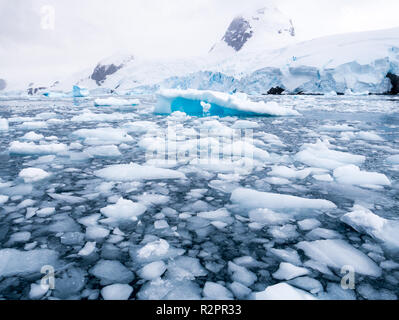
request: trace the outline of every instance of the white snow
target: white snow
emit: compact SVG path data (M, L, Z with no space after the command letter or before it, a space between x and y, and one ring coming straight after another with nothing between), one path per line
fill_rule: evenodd
M203 91L192 89L185 90L175 89L163 89L158 94L158 101L154 112L161 114L170 114L174 111L183 111L188 114L203 113L203 107L200 102L205 102L212 105L209 111L212 114L236 115L242 113L277 116L286 116L299 115L299 113L291 108L279 106L276 102L254 102L248 99L246 94L239 93L231 95L223 92L209 91ZM180 108L175 110L174 107Z
M116 300L120 301L124 300L128 300L131 295L133 291L132 287L126 284L114 284L109 286L105 287L101 290L101 294L104 300Z
M268 193L266 192L259 192L254 190L240 188L233 191L231 198L231 202L238 204L242 207L248 209L266 208L271 209L297 209L295 210L304 209L332 209L337 208L335 204L327 200L319 199L307 199L289 195Z
M95 172L95 175L101 178L112 181L120 181L125 182L139 180L153 180L176 179L185 179L186 177L183 173L174 170L158 168L149 166L143 166L133 163L129 163L131 164L113 165L108 167L104 169L99 170Z
M344 266L352 266L355 270L358 273L375 277L379 277L381 274L381 270L369 257L346 242L342 240L319 240L312 242L301 242L296 245L299 249L303 250L307 256L316 261L324 264L330 267L341 270Z
M317 300L314 296L302 290L296 288L286 283L279 283L279 284L267 287L265 291L261 292L253 293L251 298L254 300Z
M37 168L26 168L28 169L24 169L19 173L19 177L23 179L24 179L25 183L28 183L37 182L44 179L48 178L50 175L49 173L41 169Z
M137 221L139 216L146 212L147 207L142 204L138 203L134 203L133 201L120 198L115 205L110 205L106 207L101 209L100 212L112 220L130 220Z

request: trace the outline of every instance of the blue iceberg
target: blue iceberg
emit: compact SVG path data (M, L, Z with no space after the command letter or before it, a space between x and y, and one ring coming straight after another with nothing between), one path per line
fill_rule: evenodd
M286 116L300 115L297 111L291 108L281 106L275 102L263 102L265 101L256 102L249 100L246 94L240 93L228 93L213 91L204 91L192 89L185 90L175 89L168 89L159 91L157 102L155 109L155 113L162 114L170 114L177 111L183 112L189 115L198 116Z

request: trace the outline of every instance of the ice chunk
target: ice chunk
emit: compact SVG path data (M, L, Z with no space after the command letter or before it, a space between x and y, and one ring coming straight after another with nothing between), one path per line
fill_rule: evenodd
M42 144L38 145L32 142L23 142L15 141L10 144L9 151L11 154L22 155L46 155L62 153L67 151L68 149L65 144L56 144L58 143L50 144Z
M23 179L24 179L25 183L28 183L37 182L44 179L48 178L50 175L50 174L43 170L38 168L26 168L28 169L24 169L19 173L19 177Z
M312 259L331 267L341 270L345 266L352 266L355 270L358 273L375 277L379 277L381 274L381 270L369 257L346 242L342 240L319 240L312 242L301 242L296 246L305 252L306 255Z
M313 178L319 181L328 182L332 182L335 180L330 176L332 175L326 174L324 175L313 175Z
M231 201L236 204L238 204L242 207L248 209L266 208L271 209L319 209L332 209L337 208L335 204L327 200L311 199L307 199L288 195L268 193L266 192L259 192L254 190L241 188L234 190L231 196Z
M105 287L101 290L101 294L105 301L106 300L117 300L121 301L124 300L128 300L131 295L133 291L132 287L126 284L115 284Z
M171 280L164 280L159 278L149 282L143 286L137 295L138 299L143 300L201 300L201 291L198 285L194 282L189 280L177 281L175 279Z
M110 145L106 146L90 147L85 150L87 154L93 157L101 157L105 158L112 157L118 157L122 155L117 146L113 145Z
M176 179L185 179L186 177L184 174L178 171L147 166L142 166L132 163L129 164L113 165L95 172L96 176L112 181L120 181L125 182L139 180L153 180Z
M391 156L387 158L387 161L392 164L399 164L399 155L393 155L395 156Z
M107 98L100 99L100 98L94 100L95 107L96 106L133 106L141 104L139 103L141 102L137 99L133 99L129 100L111 97Z
M312 171L312 169L297 170L283 166L276 166L272 168L272 169L269 173L269 175L276 176L289 179L293 178L296 179L304 179L308 177Z
M0 277L8 277L16 275L32 273L37 273L39 274L43 266L50 265L56 267L58 258L58 253L52 250L42 249L35 250L29 251L21 251L13 249L2 249L0 252Z
M141 278L145 280L153 280L163 275L167 269L165 263L162 261L156 261L146 265L136 273L141 277L139 278Z
M359 232L367 234L380 241L387 245L388 247L398 249L399 247L399 221L393 220L389 220L381 217L375 214L369 210L359 205L355 205L352 212L348 213L341 217L341 221L349 225L353 228Z
M32 131L30 132L25 134L22 138L22 139L32 141L38 141L44 139L44 136L40 134L36 134L36 133Z
M304 231L307 231L318 228L321 224L317 219L304 219L306 220L299 221L298 224L299 228Z
M48 291L50 289L49 285L39 284L31 284L30 290L29 293L29 298L33 300L37 300L42 298Z
M163 90L158 93L158 101L154 112L161 114L170 114L176 111L180 111L190 115L201 115L206 114L222 116L247 115L259 115L280 116L299 115L299 113L291 108L279 106L276 102L253 102L244 94L237 94L231 95L227 93L212 91L201 91L193 89L184 90L175 89ZM203 102L210 106L206 112L204 112Z
M91 270L90 268L90 273L97 278L101 280L101 284L104 285L119 283L124 284L128 284L134 280L134 274L121 263L119 261L111 260L100 260Z
M101 209L100 212L112 220L130 220L137 221L137 217L143 214L147 209L147 207L139 203L134 203L133 201L120 198L115 205L110 205L106 207Z
M252 291L248 288L242 284L237 282L232 282L228 287L233 293L236 298L240 300L244 300L248 296L250 295Z
M130 254L134 262L141 263L148 263L167 259L171 259L184 254L185 250L183 249L178 249L171 246L169 244L166 240L162 239L152 241L148 243L143 246L134 247L130 250Z
M0 118L0 131L8 131L9 129L9 124L7 119Z
M96 242L87 242L85 245L78 253L79 256L88 256L95 252L96 248Z
M354 165L348 165L346 166L340 167L334 170L334 176L337 182L344 184L363 186L372 185L376 185L387 186L391 185L390 180L383 174L378 173L374 172L369 172L361 171L360 168Z
M265 291L252 294L252 299L255 300L317 300L314 296L302 290L295 288L290 285L286 283L279 283L279 284L267 287Z
M19 124L19 129L26 130L31 130L47 128L47 123L43 121L27 121L29 122L25 122L20 125Z
M103 227L94 225L95 226L91 226L87 227L86 232L86 238L90 240L97 240L106 238L109 234L111 232L107 229Z
M153 122L147 121L136 121L134 122L130 122L123 125L123 129L130 133L146 133L150 131L160 130L157 124Z
M259 124L253 121L243 120L238 120L233 124L231 128L234 129L254 129L259 128Z
M309 270L305 268L299 267L296 266L290 263L287 263L283 262L282 264L281 262L279 269L273 275L274 278L280 280L289 280L302 276L309 274Z
M73 97L85 97L89 96L90 93L89 92L86 88L75 85L74 87L73 85Z
M335 169L339 167L344 166L348 164L354 164L358 165L362 164L365 160L365 156L355 155L339 151L329 149L330 145L328 141L323 141L318 140L316 144L306 144L302 147L302 151L296 154L295 158L296 160L312 167L315 167L329 169Z
M98 128L96 129L81 129L74 132L73 131L73 135L79 138L84 139L86 144L93 145L116 144L132 142L133 138L127 134L124 130L120 129L110 128Z
M9 198L8 196L0 195L0 205L2 205L6 203L7 201L8 203Z
M186 256L179 256L174 259L169 261L168 266L168 274L169 278L177 279L181 280L186 279L194 279L197 277L202 277L208 274L206 270L202 266L198 259Z
M11 235L10 238L9 242L12 243L20 243L27 242L29 241L31 237L31 233L26 231L21 231L23 232L18 232Z
M203 291L203 295L206 299L217 300L232 300L233 296L231 292L225 287L220 284L213 282L206 282Z
M228 262L228 271L231 275L233 281L238 282L248 287L249 287L254 284L257 280L257 276L252 272L248 270L244 267L240 266L237 265L232 262Z
M311 292L312 294L316 294L323 291L323 287L321 283L317 280L306 276L304 277L300 277L289 281L289 284L307 291Z
M295 250L291 249L281 249L271 248L269 251L271 254L275 256L279 259L283 261L286 261L292 264L299 265L303 264L302 263L298 253Z

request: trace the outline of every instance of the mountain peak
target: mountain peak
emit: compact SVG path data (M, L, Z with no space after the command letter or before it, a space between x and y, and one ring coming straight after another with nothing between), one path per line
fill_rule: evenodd
M295 37L295 29L292 20L287 17L278 9L271 5L249 13L243 14L236 16L230 24L226 32L221 41L213 46L210 52L223 52L230 51L231 53L246 50L262 50L282 46L292 41Z

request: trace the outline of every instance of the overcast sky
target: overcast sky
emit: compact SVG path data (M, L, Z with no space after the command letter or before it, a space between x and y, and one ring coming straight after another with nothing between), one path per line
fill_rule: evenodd
M19 81L38 80L45 81L95 65L97 61L109 56L118 51L149 57L180 57L206 54L212 45L222 37L232 18L241 12L265 6L270 0L92 0L0 0L0 77L12 82ZM398 27L399 1L395 0L288 0L274 0L279 9L292 18L297 31L298 39L305 40L330 34ZM43 16L48 16L47 6L51 6L55 9L54 30L51 26L51 19L43 21Z

